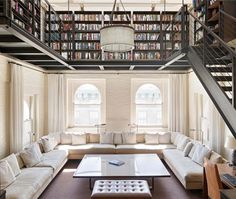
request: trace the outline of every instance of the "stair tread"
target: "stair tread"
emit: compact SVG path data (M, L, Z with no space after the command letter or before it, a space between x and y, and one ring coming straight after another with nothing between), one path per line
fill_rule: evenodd
M232 86L221 86L221 88L225 91L232 91Z
M232 72L232 68L230 67L207 67L207 69L211 72Z
M232 76L214 76L214 79L217 81L232 81Z

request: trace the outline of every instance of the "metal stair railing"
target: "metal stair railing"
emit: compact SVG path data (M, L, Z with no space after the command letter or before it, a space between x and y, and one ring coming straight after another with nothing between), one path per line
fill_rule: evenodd
M200 58L203 64L208 70L211 75L212 75L219 86L225 94L228 99L232 102L234 106L236 105L234 101L235 91L234 92L235 86L234 75L235 69L234 71L235 64L236 54L234 50L229 46L217 35L208 27L190 12L188 12L189 16L189 36L190 34L189 42L189 46L191 46Z

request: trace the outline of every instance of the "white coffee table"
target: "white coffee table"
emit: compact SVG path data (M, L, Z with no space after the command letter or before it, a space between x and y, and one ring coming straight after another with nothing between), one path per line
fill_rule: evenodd
M154 189L154 178L159 177L171 177L168 171L160 159L156 154L113 154L105 155L95 154L93 155L85 155L82 160L74 174L72 178L89 178L90 188L92 188L91 181L94 178L104 178L115 179L119 178L124 179L124 178L128 179L133 178L151 178L152 182L151 188ZM120 166L108 164L112 160L118 160L123 161L126 163Z

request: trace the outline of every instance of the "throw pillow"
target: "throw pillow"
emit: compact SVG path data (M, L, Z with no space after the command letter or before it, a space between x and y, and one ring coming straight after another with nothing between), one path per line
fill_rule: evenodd
M203 147L205 146L198 144L200 145L197 145L196 149L193 155L192 160L197 163L201 165L202 167L203 165L205 156L206 158L210 158L209 157L211 153L211 150L206 147Z
M32 145L28 148L27 148L21 152L20 151L20 155L26 167L31 167L37 164L41 161L41 158L37 148L36 145Z
M109 132L104 132L100 133L100 144L113 144L113 133Z
M45 137L47 138L43 138L41 139L44 152L46 153L51 151L57 146L57 142L55 138L53 137Z
M188 155L192 160L192 158L198 144L194 143L193 144L193 145Z
M139 133L137 134L136 135L136 142L139 143L145 143L145 134L143 133Z
M72 134L72 145L82 145L86 144L86 138L87 140L86 134Z
M145 134L145 144L158 144L159 143L158 138L159 138L159 134L155 133L157 134Z
M12 169L9 164L6 160L1 160L0 163L0 190L4 189L12 183L16 178L12 170Z
M171 138L171 137L170 133L159 133L159 143L162 144L170 144Z
M178 133L177 134L173 144L177 146L177 145L179 141L180 139L181 141L181 139L183 135L184 134Z
M134 132L126 132L122 133L123 144L136 144L136 133Z
M120 133L114 133L114 144L118 145L122 144L122 134Z
M193 146L193 143L192 142L188 142L183 151L184 158L185 156L186 158L189 154Z
M100 141L100 134L90 133L89 134L88 138L89 136L89 143L99 143Z
M217 164L224 162L223 161L223 160L222 156L215 152L212 152L210 156L210 159L209 159L212 163Z
M182 136L179 140L177 144L177 149L181 150L182 152L189 141L189 138L185 136Z
M72 144L72 135L69 133L61 133L61 144L69 145Z
M12 154L3 159L4 160L6 160L10 166L14 174L14 176L16 176L20 174L21 172L16 156L13 152Z

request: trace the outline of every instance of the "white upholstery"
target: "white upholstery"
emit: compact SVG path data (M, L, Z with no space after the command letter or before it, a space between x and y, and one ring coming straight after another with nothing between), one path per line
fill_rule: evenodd
M48 167L49 168L40 168L35 167L31 168L28 168L22 169L16 180L9 186L6 189L6 197L12 199L32 199L37 192L38 188L39 189L43 186L48 179L52 178L53 173L53 169Z
M203 173L203 167L198 164L194 162L188 157L184 157L183 152L177 149L172 149L168 150L168 149L163 151L163 155L165 160L170 167L172 169L176 176L181 182L184 186L185 188L192 189L201 189L202 187ZM191 184L196 184L196 187L191 187Z
M60 167L62 162L67 159L67 156L68 154L66 150L54 150L47 153L44 153L41 162L34 166L39 167L51 167L55 170L56 170Z
M92 198L94 199L99 198L118 198L116 197L123 198L151 198L152 196L150 192L149 187L146 181L144 180L97 180L95 183L91 197Z

